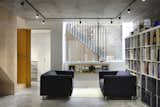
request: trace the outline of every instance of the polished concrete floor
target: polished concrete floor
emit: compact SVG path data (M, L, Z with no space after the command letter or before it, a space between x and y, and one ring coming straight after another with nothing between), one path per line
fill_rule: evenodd
M148 107L140 101L138 100L106 100L102 97L80 97L75 97L73 96L69 98L63 99L62 98L56 99L52 99L42 100L42 98L39 94L39 83L33 83L32 88L28 89L24 89L20 91L16 92L16 94L14 95L4 97L0 98L0 107ZM76 88L81 89L98 89L98 76L96 73L90 74L82 73L81 74L77 74L75 75L74 86L76 90Z

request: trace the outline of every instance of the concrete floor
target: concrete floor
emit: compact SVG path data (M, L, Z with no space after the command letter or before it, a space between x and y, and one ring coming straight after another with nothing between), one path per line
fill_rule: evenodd
M67 99L54 99L42 100L42 98L39 94L39 83L33 83L32 88L19 91L14 95L4 97L0 98L0 107L55 107L53 106L58 107L148 107L140 101L138 100L105 100L103 97L99 98L84 98L78 97L80 98L72 97L71 97ZM85 89L92 88L97 88L98 90L98 76L96 73L90 74L83 73L81 74L77 74L75 75L74 86L76 88L87 88Z

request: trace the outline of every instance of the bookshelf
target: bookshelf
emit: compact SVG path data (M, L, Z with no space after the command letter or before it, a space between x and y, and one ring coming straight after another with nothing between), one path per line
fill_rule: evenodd
M137 76L137 88L139 89L138 94L141 98L141 100L151 107L160 107L160 83L160 26L156 26L158 27L151 28L141 32L134 34L130 36L125 39L125 57L127 69L133 74Z

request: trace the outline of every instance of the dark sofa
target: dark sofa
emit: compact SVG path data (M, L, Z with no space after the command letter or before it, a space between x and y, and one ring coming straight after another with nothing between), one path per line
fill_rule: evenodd
M104 97L115 98L125 98L129 99L133 97L135 98L136 96L136 76L134 76L125 71L104 71L106 72L100 71L99 74L99 80L100 88L104 96Z
M43 96L59 97L66 97L71 96L73 88L73 85L72 80L74 77L74 72L72 71L50 71L46 73L42 75L41 74L40 85L40 95Z

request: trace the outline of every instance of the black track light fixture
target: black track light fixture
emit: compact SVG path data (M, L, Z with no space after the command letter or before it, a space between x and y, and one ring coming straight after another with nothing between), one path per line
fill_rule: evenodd
M111 20L110 23L113 24L113 20Z
M23 1L19 3L21 4L19 5L24 6L25 2Z
M82 22L80 19L79 23L81 24Z
M37 19L39 19L39 14L36 14L35 17Z
M119 16L118 18L120 21L121 17L121 16Z
M128 12L129 13L131 13L131 9L129 7Z
M45 24L45 20L42 20L42 24Z

